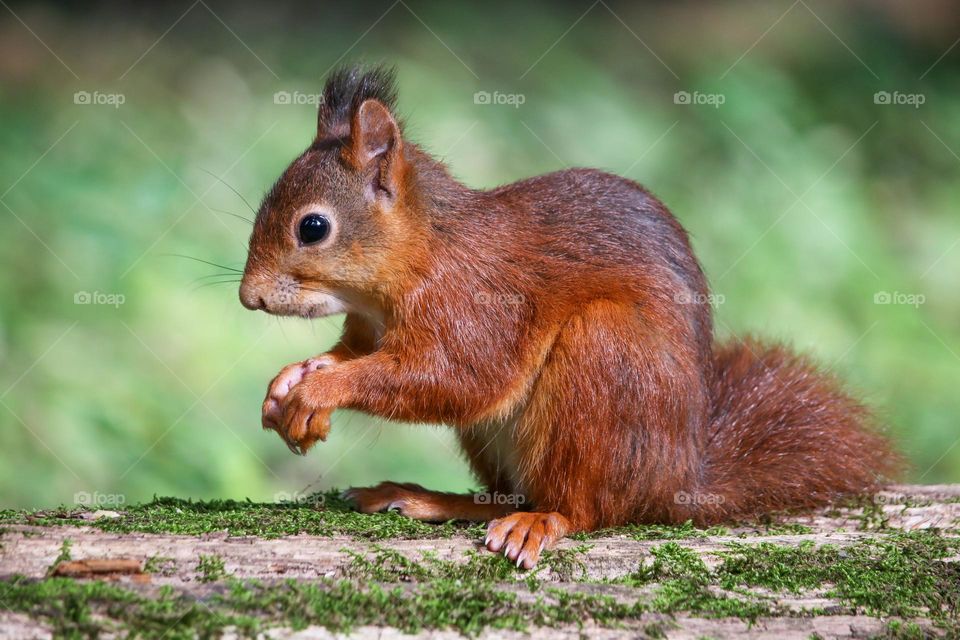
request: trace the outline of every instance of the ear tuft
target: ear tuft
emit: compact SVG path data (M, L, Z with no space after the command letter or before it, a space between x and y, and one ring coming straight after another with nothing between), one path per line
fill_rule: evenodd
M373 99L378 101L390 111L394 111L397 98L395 69L391 67L378 66L367 69L357 66L340 68L332 72L328 77L324 87L322 102L318 110L318 122L317 139L347 137L354 116L365 101Z

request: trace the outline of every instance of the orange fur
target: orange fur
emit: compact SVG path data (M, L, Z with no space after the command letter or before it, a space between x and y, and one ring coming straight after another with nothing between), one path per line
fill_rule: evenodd
M746 340L715 347L707 283L682 227L662 203L632 181L593 170L567 170L477 192L456 182L441 164L404 138L393 112L393 92L385 72L340 72L326 85L316 141L287 169L265 199L255 223L240 297L246 306L271 312L309 316L346 310L345 330L328 366L307 370L292 387L282 375L269 390L263 422L301 453L325 435L331 410L349 408L396 420L453 425L472 468L489 493L514 496L523 508L510 515L502 504L390 483L350 493L364 512L391 507L428 521L455 518L491 520L487 546L531 567L544 549L569 532L634 522L711 523L824 504L840 495L871 490L896 470L897 461L885 440L872 430L869 412L811 364L781 347ZM298 223L311 211L331 218L331 236L314 245L298 241Z

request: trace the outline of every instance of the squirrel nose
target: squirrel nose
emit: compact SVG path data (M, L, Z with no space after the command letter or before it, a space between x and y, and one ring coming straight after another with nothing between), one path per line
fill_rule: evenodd
M266 305L264 300L254 286L250 284L248 280L244 279L241 283L239 290L239 297L243 306L251 310L258 310L265 309Z

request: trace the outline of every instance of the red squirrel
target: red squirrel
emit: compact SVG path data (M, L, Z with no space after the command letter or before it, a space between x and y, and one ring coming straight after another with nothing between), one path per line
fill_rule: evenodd
M443 164L406 139L397 116L394 72L381 67L332 72L323 90L315 139L270 188L256 216L240 291L241 303L249 309L310 318L346 313L341 340L328 352L284 368L269 386L262 413L263 427L277 431L294 452L303 453L328 435L332 411L346 407L392 420L451 425L474 472L489 494L458 495L390 482L345 493L362 513L390 510L427 521L468 520L489 522L484 546L529 569L563 535L629 523L715 523L820 506L839 496L870 491L895 474L899 461L863 404L846 394L834 379L788 349L748 339L715 344L707 282L683 227L661 202L634 181L592 169L568 169L488 190L474 190L453 179Z

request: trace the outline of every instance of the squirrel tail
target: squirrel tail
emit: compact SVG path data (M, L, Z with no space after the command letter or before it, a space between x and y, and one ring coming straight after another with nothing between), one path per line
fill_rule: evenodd
M869 409L844 392L839 382L804 358L779 345L765 345L752 339L741 339L719 345L714 349L715 373L712 389L713 402L709 426L708 461L703 478L705 490L693 517L702 524L756 516L774 511L820 507L840 496L868 493L898 475L903 465L885 437L878 432Z

